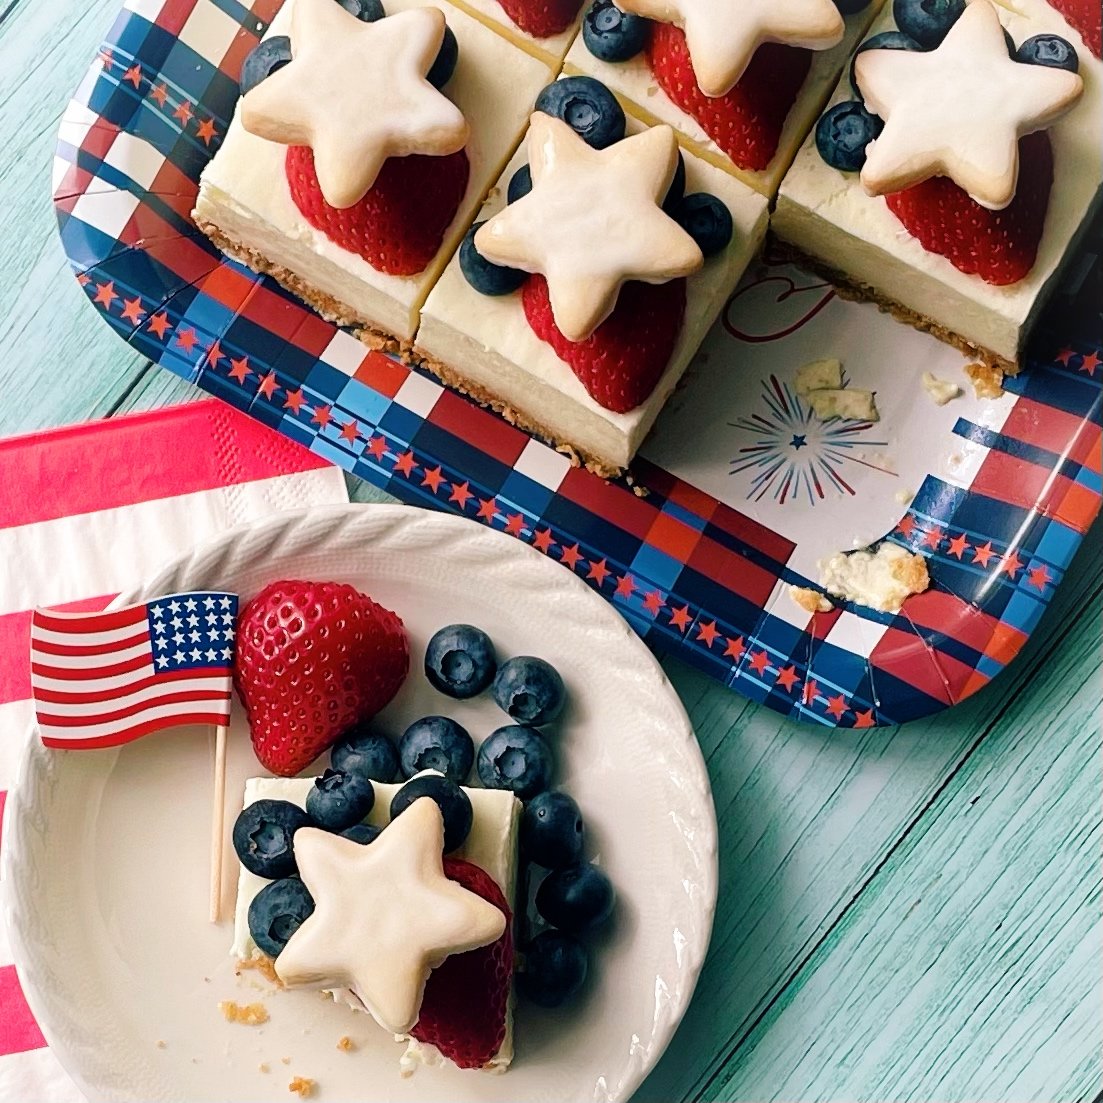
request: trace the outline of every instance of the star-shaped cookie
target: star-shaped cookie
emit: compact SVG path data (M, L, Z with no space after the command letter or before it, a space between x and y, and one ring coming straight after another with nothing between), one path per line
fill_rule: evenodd
M972 0L936 49L926 52L874 49L857 54L855 65L856 79L868 107L886 122L882 133L868 147L860 182L870 196L898 191L938 175L950 177L982 207L1001 210L1014 198L1018 175L1018 138L1045 128L1070 109L1083 92L1082 78L1063 69L1017 62L1009 56L998 14L989 0Z
M422 797L395 819L369 846L314 828L303 828L295 833L295 853L300 875L315 901L315 910L294 933L274 963L277 974L288 987L349 988L381 1026L395 1034L406 1034L417 1020L429 972L448 956L493 943L504 933L506 918L498 908L444 876L442 860L444 829L440 810L432 800Z
M527 145L533 190L488 220L476 233L474 243L479 253L494 263L545 275L555 324L569 341L584 341L614 309L621 286L630 279L659 284L695 272L704 264L701 250L686 231L660 208L677 166L677 144L671 127L661 125L623 139L602 150L593 149L563 121L538 111L531 116Z
M845 29L843 19L833 0L617 0L623 10L657 21L676 25L684 30L688 49L699 88L704 95L713 98L725 95L741 78L759 45L770 42L782 43L814 50L828 49L841 41Z
M368 24L358 19L333 0L294 0L291 22L292 61L269 76L243 97L239 108L244 129L258 136L281 144L311 146L315 167L323 197L332 207L347 208L357 203L372 186L386 159L414 154L447 155L462 149L468 140L469 128L460 109L425 79L444 39L445 17L437 7L413 8Z

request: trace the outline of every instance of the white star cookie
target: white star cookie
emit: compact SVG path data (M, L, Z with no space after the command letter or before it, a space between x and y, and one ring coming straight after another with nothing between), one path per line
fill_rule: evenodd
M436 802L422 797L395 819L369 846L314 828L302 828L295 834L295 852L300 875L315 901L315 910L293 934L274 963L278 976L288 987L349 988L381 1026L393 1034L405 1034L416 1024L430 971L449 956L493 943L504 933L506 918L497 907L445 877L442 862L444 822Z
M771 41L820 51L841 42L845 30L843 18L832 0L616 0L622 10L683 29L698 85L704 95L715 98L725 95L740 79L760 45Z
M929 53L872 49L856 55L855 77L869 109L886 121L881 135L869 145L860 181L869 195L896 192L938 175L950 177L980 205L992 210L1004 209L1014 198L1018 175L1018 138L1045 128L1070 109L1083 92L1082 78L1065 70L1013 61L1009 56L997 12L989 0L972 0L938 47Z
M572 342L584 341L614 309L621 286L630 279L659 284L695 272L704 264L701 250L686 231L660 208L676 169L678 153L675 135L669 126L658 126L619 141L602 150L592 149L567 123L538 111L531 116L527 145L533 190L487 221L476 233L474 243L478 252L491 262L546 276L555 325Z
M461 111L425 79L444 38L445 18L435 7L410 9L368 24L358 19L333 0L295 0L290 32L293 60L247 93L239 104L244 129L274 143L311 146L320 187L326 202L339 209L353 206L368 192L387 158L413 154L446 155L459 151L467 142L469 129Z

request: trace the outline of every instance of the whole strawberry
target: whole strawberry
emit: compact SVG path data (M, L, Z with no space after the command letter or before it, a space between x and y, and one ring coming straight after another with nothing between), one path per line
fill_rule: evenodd
M491 877L479 867L464 860L445 857L444 871L447 877L492 903L503 912L507 920L504 934L491 945L449 957L429 975L417 1023L410 1034L420 1042L434 1045L444 1056L461 1068L479 1068L487 1064L503 1043L514 967L511 911L501 891Z
M623 284L614 312L583 342L570 342L554 323L546 279L536 274L526 281L521 295L525 316L536 335L552 346L557 355L569 365L593 399L604 408L621 414L634 408L648 399L669 363L683 321L686 297L686 280L678 279L656 285L633 281Z
M233 681L247 713L254 750L262 765L279 776L295 776L335 742L344 731L369 719L389 703L404 682L409 666L409 645L400 618L348 584L288 580L269 584L244 607L239 618Z
M810 51L776 43L766 43L758 48L739 82L725 95L714 98L706 97L697 84L683 30L669 24L653 23L647 55L657 82L675 104L695 118L708 135L738 167L750 171L766 170L777 151L784 124L812 65Z
M414 155L388 158L371 188L359 202L345 210L332 207L323 198L315 171L313 152L309 147L289 146L285 158L285 170L293 201L309 223L337 244L361 256L377 271L402 276L420 273L437 253L468 186L469 164L465 149L446 156Z

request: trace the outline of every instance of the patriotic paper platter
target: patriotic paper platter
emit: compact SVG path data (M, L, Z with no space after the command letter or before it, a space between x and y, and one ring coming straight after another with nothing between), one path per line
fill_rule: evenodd
M1016 656L1039 620L1101 505L1103 227L1096 224L1037 331L1028 366L997 401L975 399L962 373L962 355L866 306L842 302L822 281L769 259L748 273L633 466L636 488L603 481L426 376L366 348L264 279L219 255L189 219L199 174L219 144L234 109L240 65L278 7L277 0L128 0L64 115L54 170L54 197L62 241L86 296L103 318L142 354L405 502L461 514L532 545L610 601L657 653L674 653L746 696L802 721L829 727L883 726L938 712L984 687ZM933 585L893 616L842 602L831 613L810 615L790 601L788 587L816 581L821 557L884 539L925 555ZM798 367L824 355L842 360L848 383L876 391L880 422L817 421L793 386ZM922 370L962 382L967 395L938 408L920 386Z
M60 754L31 739L21 765L21 784L9 795L3 863L8 924L29 1003L58 1057L90 1099L231 1101L281 1097L292 1075L315 1078L326 1100L615 1100L629 1097L662 1053L688 1004L709 941L717 889L716 821L704 763L683 707L652 655L616 614L580 581L513 539L443 515L401 506L344 506L289 513L230 532L172 564L140 590L121 596L113 607L184 591L234 591L245 600L266 583L285 576L348 580L402 615L416 656L444 622L475 621L488 630L503 654L542 654L561 670L572 697L556 731L557 776L584 809L596 857L618 886L618 922L595 949L595 978L569 1015L519 1008L516 1065L503 1077L429 1067L400 1080L397 1046L365 1018L307 991L281 993L267 1001L271 1021L253 1029L225 1023L216 1005L223 999L248 1000L248 981L235 979L228 926L207 921L212 728L179 726L111 749ZM227 809L240 797L244 778L259 774L241 707L234 706L228 742ZM421 677L412 677L378 721L382 730L399 731L412 719L440 709L440 698ZM455 717L480 738L501 723L492 701L452 702ZM233 898L237 863L230 849L223 878L224 912ZM357 1051L344 1056L334 1048L345 1034L357 1041ZM677 806L677 818L654 812ZM630 766L633 785L620 783Z

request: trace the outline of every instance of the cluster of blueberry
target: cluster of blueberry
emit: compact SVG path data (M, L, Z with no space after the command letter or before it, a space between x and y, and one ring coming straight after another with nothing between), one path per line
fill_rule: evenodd
M498 664L491 638L475 626L459 624L440 629L431 639L425 655L425 673L433 687L456 699L471 699L489 688L496 703L515 722L492 733L479 747L475 769L484 787L510 790L526 803L521 818L520 845L523 860L546 871L535 894L536 911L549 928L524 943L525 966L518 983L529 1000L546 1007L558 1006L578 991L588 972L588 955L577 936L601 926L611 915L615 898L613 886L602 870L583 860L584 827L578 804L566 793L549 789L554 762L548 743L536 728L558 719L566 703L566 691L559 673L543 659L522 656ZM402 769L438 769L454 781L462 781L471 767L473 749L469 735L452 721L434 717L416 723L403 735L399 751Z
M613 93L601 81L585 76L569 76L546 86L535 100L535 109L566 122L591 148L604 149L625 137L626 115ZM734 225L729 210L719 198L708 193L685 194L686 172L684 159L680 153L676 171L663 203L663 209L692 236L706 258L721 252L731 240ZM469 284L479 293L490 296L506 295L518 290L528 277L526 272L491 263L480 255L474 246L474 235L484 222L477 222L466 234L459 251L460 268ZM513 174L507 189L507 202L512 204L532 191L530 166L524 165Z
M865 107L851 61L850 84L858 99L837 103L820 118L815 132L818 153L829 166L845 172L859 172L865 163L867 146L883 131L883 120ZM873 49L928 51L936 48L965 9L967 0L893 0L893 14L898 29L873 35L860 46L857 53ZM1010 57L1019 62L1061 68L1073 72L1078 71L1079 61L1074 47L1060 36L1048 33L1029 37L1018 47L1005 29L1004 33Z
M291 42L287 35L264 38L244 59L240 77L240 91L243 96L274 72L292 60ZM452 30L446 26L444 37L436 58L426 77L429 82L439 90L452 78L458 59L458 43ZM364 22L375 22L385 17L386 13L381 0L335 0L348 12Z

